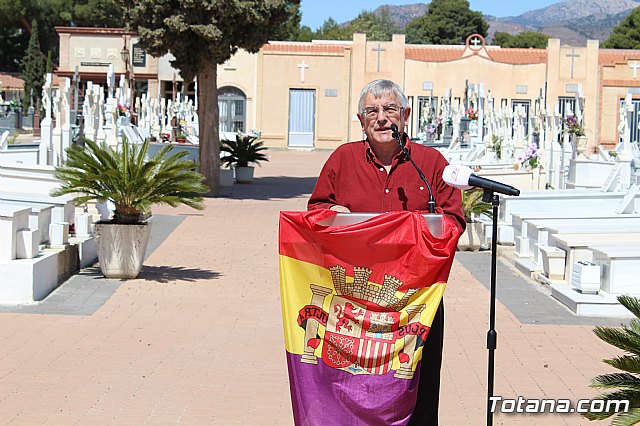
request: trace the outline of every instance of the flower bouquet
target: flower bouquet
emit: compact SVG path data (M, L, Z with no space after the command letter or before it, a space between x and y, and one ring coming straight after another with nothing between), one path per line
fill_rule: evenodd
M537 145L534 142L527 147L525 151L522 155L518 157L518 161L522 166L526 168L533 169L540 167L540 156Z
M130 111L130 106L125 104L126 105L120 104L118 102L117 106L118 116L127 116Z
M570 115L563 120L564 128L563 133L574 134L577 136L575 137L581 136L585 136L586 132L582 125L574 115Z

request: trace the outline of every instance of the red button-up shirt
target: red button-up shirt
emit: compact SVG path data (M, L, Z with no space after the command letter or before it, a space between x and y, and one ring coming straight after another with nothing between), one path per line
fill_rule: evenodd
M332 154L324 165L308 204L308 209L329 208L334 205L346 206L352 212L383 212L403 210L427 210L429 197L428 189L411 163L402 151L394 157L389 173L376 158L367 140L342 144ZM407 137L406 148L430 184L435 198L437 211L449 216L460 225L462 231L466 227L461 206L461 192L445 183L442 178L443 170L448 163L441 153L432 148L409 142Z

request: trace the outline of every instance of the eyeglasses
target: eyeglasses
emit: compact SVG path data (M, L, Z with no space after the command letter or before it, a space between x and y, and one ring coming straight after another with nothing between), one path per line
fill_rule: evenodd
M400 113L404 108L396 104L389 104L381 106L386 117L398 117ZM362 114L368 118L374 118L378 116L379 112L379 107L370 106L363 109Z

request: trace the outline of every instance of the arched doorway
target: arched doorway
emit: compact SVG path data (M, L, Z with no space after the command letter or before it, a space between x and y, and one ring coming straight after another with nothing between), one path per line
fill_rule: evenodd
M245 132L246 128L246 96L242 90L231 86L225 86L218 89L219 121L219 132L229 132L234 133L238 131Z

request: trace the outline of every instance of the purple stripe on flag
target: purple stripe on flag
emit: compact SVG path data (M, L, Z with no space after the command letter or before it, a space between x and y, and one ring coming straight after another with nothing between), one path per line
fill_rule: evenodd
M390 425L397 426L405 425L409 422L416 400L420 365L419 364L412 379L395 379L393 369L384 375L368 374L354 375L348 372L325 365L321 358L317 359L318 365L301 362L301 355L287 353L287 357L294 419L296 425L315 426L386 426ZM402 395L394 401L389 400L394 396Z

